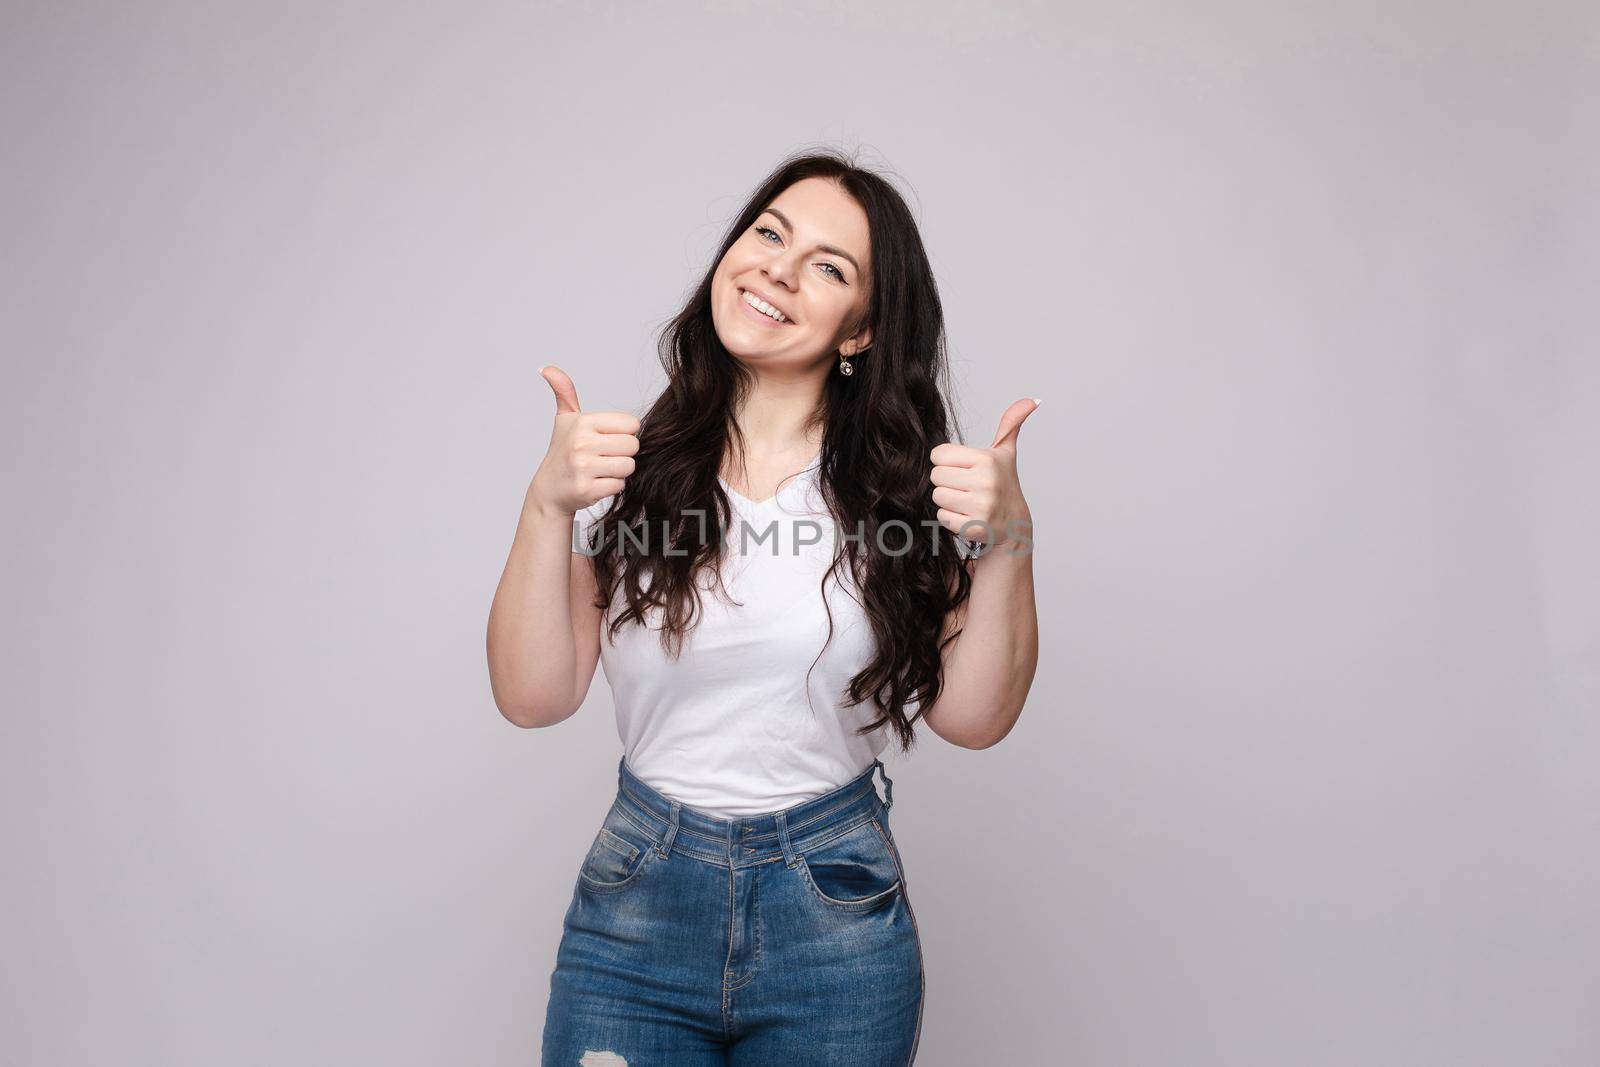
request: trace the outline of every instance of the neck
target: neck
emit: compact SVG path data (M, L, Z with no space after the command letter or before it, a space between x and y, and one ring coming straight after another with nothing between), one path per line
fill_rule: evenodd
M822 381L817 377L777 382L759 377L734 415L750 459L781 458L808 459L821 448L822 426L811 424L821 399Z

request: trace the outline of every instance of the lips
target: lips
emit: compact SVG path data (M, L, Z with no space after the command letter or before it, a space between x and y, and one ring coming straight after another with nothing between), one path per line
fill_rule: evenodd
M793 318L787 309L769 295L757 289L745 287L739 289L738 294L739 299L746 307L750 307L743 299L743 294L748 293L757 297L762 300L785 316L790 321L783 323L779 323L763 313L757 312L759 314L778 325L788 325L793 323Z

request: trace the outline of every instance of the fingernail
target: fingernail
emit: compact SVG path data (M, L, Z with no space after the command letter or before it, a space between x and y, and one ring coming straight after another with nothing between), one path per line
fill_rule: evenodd
M1036 407L1043 403L1041 399L1037 397L1029 397L1035 403Z
M548 365L541 365L538 369L538 373L542 375L543 370L547 369Z

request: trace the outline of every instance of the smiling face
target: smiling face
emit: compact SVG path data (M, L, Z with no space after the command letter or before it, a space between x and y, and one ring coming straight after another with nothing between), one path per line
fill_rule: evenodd
M850 357L870 345L870 332L862 324L868 306L871 271L869 222L863 207L831 179L812 177L797 182L782 191L730 248L719 263L712 279L711 302L715 329L726 350L740 361L769 369L796 372L831 369L841 353ZM752 296L778 311L780 319L751 304Z

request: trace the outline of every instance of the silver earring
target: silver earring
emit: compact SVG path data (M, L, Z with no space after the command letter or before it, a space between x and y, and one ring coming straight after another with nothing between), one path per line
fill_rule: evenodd
M848 376L853 374L853 366L846 357L841 355L839 369L841 374Z

